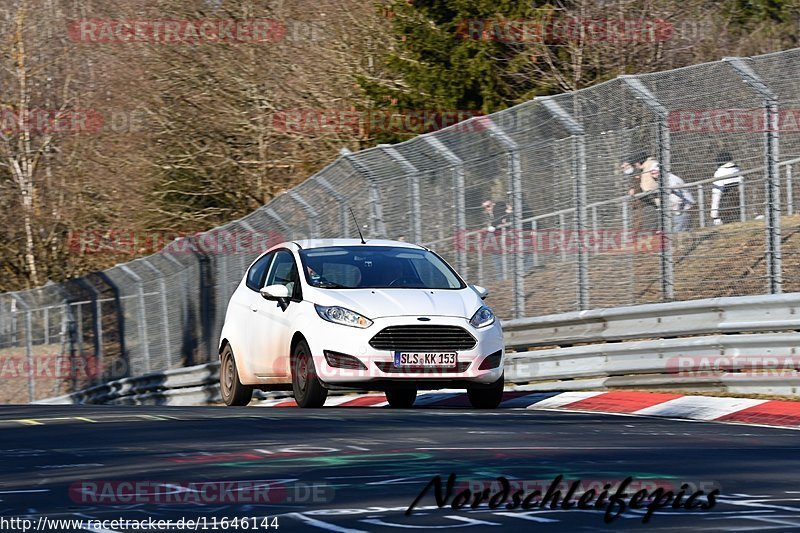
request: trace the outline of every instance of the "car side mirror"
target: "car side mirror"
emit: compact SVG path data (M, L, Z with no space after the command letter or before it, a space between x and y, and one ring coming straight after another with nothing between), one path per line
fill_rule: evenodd
M482 300L485 300L487 296L488 298L489 293L488 289L485 288L481 286L475 285L470 285L470 288L476 292Z
M279 301L288 299L290 296L288 288L286 286L278 284L267 286L259 291L262 297L267 300L275 300Z

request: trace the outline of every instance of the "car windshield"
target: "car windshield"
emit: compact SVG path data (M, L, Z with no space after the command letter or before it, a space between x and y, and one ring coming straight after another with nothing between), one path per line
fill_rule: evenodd
M439 289L460 289L465 287L464 283L447 264L434 253L423 249L386 246L362 246L325 247L301 250L300 255L307 282L313 287L341 289L364 288Z

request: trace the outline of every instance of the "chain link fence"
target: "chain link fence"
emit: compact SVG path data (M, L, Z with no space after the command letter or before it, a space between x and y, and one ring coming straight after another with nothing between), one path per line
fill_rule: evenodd
M205 233L175 241L159 253L77 279L32 290L0 295L0 359L4 402L24 402L123 377L214 361L227 302L248 265L267 247L285 239L356 236L351 207L368 237L409 240L434 248L470 282L490 288L489 302L504 319L596 308L711 297L766 294L800 290L795 272L800 262L800 219L795 215L800 167L800 49L751 58L736 58L654 74L621 77L581 91L536 99L487 117L478 117L397 145L383 145L353 154L344 149L340 157L308 180L241 219ZM723 186L715 175L725 152L736 165ZM620 164L637 158L645 166L626 176ZM722 199L712 212L715 195Z

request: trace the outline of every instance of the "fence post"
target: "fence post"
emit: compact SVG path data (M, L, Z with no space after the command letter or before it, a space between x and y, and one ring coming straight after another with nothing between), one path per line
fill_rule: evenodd
M45 306L43 310L43 322L44 344L49 346L49 307Z
M138 323L139 339L145 363L145 372L148 373L151 371L151 367L148 338L147 334L145 306L144 285L142 278L125 264L120 264L119 268L133 279L137 286L139 305L138 314L139 318Z
M10 334L11 340L10 344L13 346L17 346L18 336L18 330L17 307L17 299L12 297L10 304Z
M173 368L173 361L170 335L168 306L166 286L163 272L162 272L145 258L143 260L144 264L154 272L158 276L159 290L161 294L162 319L164 343L166 354L166 360L168 368Z
M200 300L199 298L199 325L198 338L201 342L200 353L205 349L205 362L211 362L218 352L212 342L214 338L213 327L218 309L213 298L214 284L213 286L214 274L212 267L212 259L208 252L203 246L203 241L199 240L197 236L193 236L188 238L192 251L198 263Z
M26 330L25 337L25 343L26 359L28 366L28 386L29 402L35 401L34 368L32 349L32 334L31 330L32 324L30 306L25 302L23 298L16 293L10 293L10 296L23 307L25 314L25 326Z
M346 238L349 236L349 217L347 199L344 195L340 193L322 176L317 175L312 178L315 181L333 196L339 206L339 213L341 237Z
M697 188L698 201L699 211L698 210L699 218L699 224L700 228L705 228L705 209L704 190L703 185L698 185Z
M102 344L103 340L101 307L100 298L100 294L94 286L83 278L77 278L76 283L91 293L93 311L92 311L94 319L93 323L94 341L94 355L99 369L103 363L103 349ZM98 383L102 383L102 372L98 372ZM80 357L84 357L83 352Z
M623 230L623 242L627 243L630 235L629 208L630 197L626 197L623 201L621 205L621 215Z
M65 319L67 343L69 347L68 352L68 358L70 371L71 385L72 390L77 389L77 375L74 371L77 357L76 352L76 345L78 346L78 350L82 352L82 348L79 343L78 338L78 324L73 309L74 303L68 302L66 308L67 318ZM77 307L80 311L80 305L78 302Z
M290 190L288 193L289 197L299 204L308 217L309 225L309 238L314 239L319 237L318 217L319 218L317 211L307 202L302 197L296 190Z
M459 237L466 234L465 178L464 167L463 161L437 138L433 135L427 134L423 134L421 137L446 159L452 166L454 174L455 223L458 238L453 241L457 243L461 241ZM461 275L466 278L468 274L467 253L466 246L457 245L456 249L457 267Z
M370 232L373 237L388 237L383 217L382 206L380 199L379 189L377 180L373 176L371 172L366 166L356 159L354 155L348 148L345 147L340 150L340 154L350 163L353 168L367 180L369 192L371 212L370 225L371 223Z
M781 212L780 201L780 178L778 162L779 149L778 106L777 96L771 90L742 58L728 57L722 60L729 64L749 87L762 98L764 109L764 145L766 209L766 248L767 270L769 290L770 294L778 294L782 292L781 240L780 221Z
M573 145L573 165L575 209L575 222L578 235L578 270L577 274L578 304L579 310L589 309L588 254L586 243L587 213L586 202L586 176L585 129L551 97L540 97L535 100L542 102L544 108L559 121L572 137Z
M186 272L186 267L176 258L168 252L162 251L163 256L177 267L176 274L180 275L183 284L182 291L191 290L189 286L188 274ZM188 306L186 298L183 293L179 295L181 306L182 329L187 328L188 314ZM241 225L243 221L239 221ZM180 363L180 358L178 362Z
M506 149L508 160L508 167L510 176L512 197L512 225L515 241L515 251L513 265L513 318L519 318L525 315L524 272L525 257L524 238L522 228L523 211L522 192L522 172L518 144L499 126L488 117L481 117L477 119L483 127L488 127L488 133Z
M659 214L662 245L660 254L661 272L661 289L663 301L670 301L674 299L674 271L672 247L671 210L668 209L670 190L667 177L671 172L671 140L668 122L668 111L639 79L634 76L624 75L619 77L633 93L658 119L657 139L658 149L658 162L660 166L660 176L658 187L660 206Z
M409 183L409 200L411 209L410 232L413 243L420 243L422 240L421 221L422 217L421 212L421 203L419 177L419 171L404 157L394 148L389 145L378 145L389 157L400 165L405 170Z
M747 205L745 190L745 184L744 179L738 182L737 188L739 200L739 222L746 222L747 218ZM755 201L752 203L755 204Z

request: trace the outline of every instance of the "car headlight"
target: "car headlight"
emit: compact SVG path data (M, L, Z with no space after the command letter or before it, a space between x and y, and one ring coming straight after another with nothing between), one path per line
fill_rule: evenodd
M334 323L363 329L371 326L373 322L369 319L355 312L345 308L337 306L322 306L315 303L315 309L320 317L325 320Z
M476 328L481 328L492 324L495 320L495 316L490 308L486 306L481 306L475 313L470 320L471 325Z

